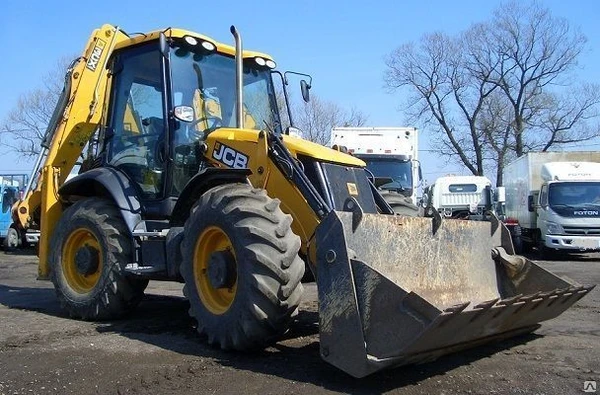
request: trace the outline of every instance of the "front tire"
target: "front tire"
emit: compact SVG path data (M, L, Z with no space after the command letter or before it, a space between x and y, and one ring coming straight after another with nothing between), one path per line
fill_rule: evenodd
M283 213L279 207L279 200L269 198L264 190L253 188L245 184L228 184L212 188L203 195L186 222L182 247L183 263L180 271L185 282L184 293L190 303L190 315L198 321L198 333L206 336L210 344L226 349L244 350L264 348L286 330L289 322L300 302L303 289L300 281L304 273L304 263L298 255L301 239L291 231L292 216Z
M49 261L51 272L51 278L61 305L69 312L70 316L90 320L99 320L119 318L132 310L142 299L148 280L127 277L124 271L125 265L132 260L132 242L127 228L117 207L108 200L94 198L79 201L65 210L56 227L50 245Z

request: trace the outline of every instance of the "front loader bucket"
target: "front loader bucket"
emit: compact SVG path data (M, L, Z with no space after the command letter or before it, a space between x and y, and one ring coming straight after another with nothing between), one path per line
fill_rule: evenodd
M362 377L387 367L430 361L444 354L490 341L530 332L538 327L539 322L556 317L594 288L583 287L550 273L529 260L514 254L508 231L494 216L491 222L435 219L332 211L322 222L316 232L317 279L319 299L320 346L323 359L355 377Z

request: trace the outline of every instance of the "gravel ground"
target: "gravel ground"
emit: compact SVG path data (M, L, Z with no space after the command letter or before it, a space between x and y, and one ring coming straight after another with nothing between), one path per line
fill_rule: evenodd
M182 296L180 283L151 282L144 300L132 316L124 320L100 323L71 320L61 310L50 282L36 281L37 257L29 251L12 254L0 252L0 394L175 394L250 393L273 394L372 393L441 394L467 393L472 394L583 394L584 382L595 380L600 388L600 286L558 318L545 323L532 334L447 356L431 363L380 372L363 379L354 379L323 362L319 356L316 291L314 284L308 284L301 310L285 339L259 354L228 353L209 347L196 334L192 321L187 314L188 304ZM568 260L539 262L545 268L584 284L600 284L600 257L596 254L569 256Z

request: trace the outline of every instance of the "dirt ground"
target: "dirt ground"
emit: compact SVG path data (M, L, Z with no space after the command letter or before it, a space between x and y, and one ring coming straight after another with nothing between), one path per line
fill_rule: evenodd
M351 378L320 359L318 337L316 291L314 284L307 285L302 308L286 338L258 355L223 352L208 346L197 336L187 312L188 306L182 296L180 283L151 282L144 301L129 319L100 323L78 321L67 318L59 306L50 282L36 281L37 257L29 252L10 254L0 251L0 395L19 394L199 394L226 393L301 394L341 393L472 394L570 394L583 393L584 381L597 381L600 390L600 286L561 316L544 324L532 334L448 356L431 363L380 372L361 380ZM541 262L543 267L584 284L600 284L600 259L598 255L580 255L561 261Z

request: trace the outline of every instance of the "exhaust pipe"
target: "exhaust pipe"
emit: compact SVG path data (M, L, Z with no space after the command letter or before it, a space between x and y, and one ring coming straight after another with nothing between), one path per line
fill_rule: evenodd
M236 127L240 129L244 129L243 102L243 55L242 40L240 35L238 31L234 25L230 26L230 30L235 40L235 51L236 73Z

